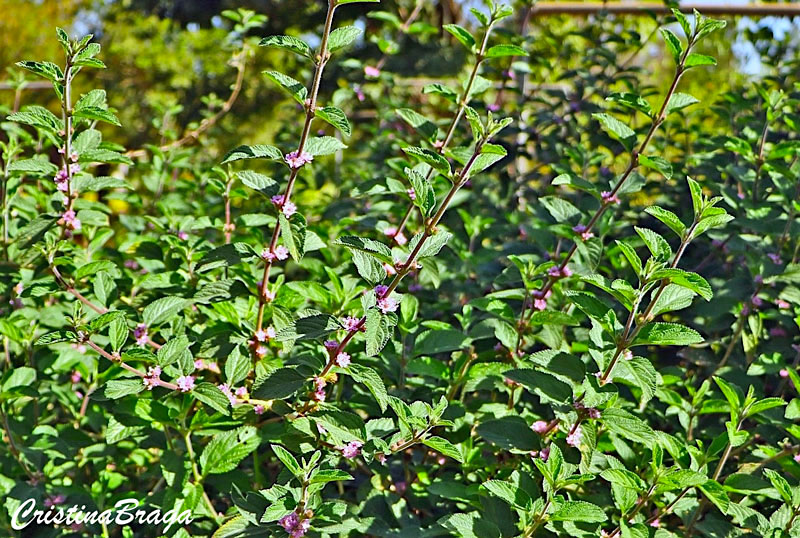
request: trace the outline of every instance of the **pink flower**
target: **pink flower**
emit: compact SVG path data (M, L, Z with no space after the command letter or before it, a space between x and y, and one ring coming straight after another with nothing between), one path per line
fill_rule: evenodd
M160 376L162 372L161 368L158 366L149 368L146 375L143 379L143 383L148 390L151 390L160 384Z
M589 408L588 411L588 416L593 419L599 419L601 416L601 411L595 408Z
M573 273L568 267L564 266L563 268L559 266L553 266L548 269L548 275L553 278L557 279L571 276Z
M44 506L48 508L59 505L64 503L66 499L66 496L62 494L58 494L56 495L47 497L44 502Z
M271 202L277 206L279 207L283 205L285 199L285 195L275 195L271 197Z
M381 298L386 294L388 290L388 286L380 284L382 285L379 285L375 286L374 290L377 298Z
M609 205L612 204L619 204L620 200L616 194L612 194L612 192L608 191L601 192L601 197L603 204Z
M367 77L376 78L380 76L381 72L381 70L376 67L372 66L365 66L364 68L364 72Z
M361 320L355 317L347 316L343 321L343 325L348 332L355 332L359 330L365 330L365 328L360 325Z
M362 442L354 440L349 442L348 444L343 447L340 447L339 450L341 450L342 454L345 458L350 459L357 457L361 452Z
M206 368L205 362L201 359L196 359L194 362L194 368L197 370L202 370Z
M548 429L548 422L542 420L538 420L531 425L531 429L538 434L544 434Z
M296 205L292 202L287 202L282 206L282 211L286 218L290 218L292 215L296 213L297 209Z
M779 254L775 253L768 253L767 256L774 264L781 264L782 260Z
M192 376L182 376L177 379L176 383L178 388L181 392L187 392L192 390L195 386L195 378Z
M72 383L75 384L79 383L82 379L82 375L76 370L74 371L73 371L70 378Z
M776 306L781 309L789 309L791 305L788 302L781 299L778 299L775 303Z
M75 210L70 210L65 211L62 215L62 220L64 225L71 230L75 230L76 231L81 229L81 222L76 216Z
M383 267L387 275L388 276L392 276L396 274L397 272L394 266L388 263L383 263Z
M267 332L262 329L258 329L254 334L254 337L257 342L264 342L268 340L268 337Z
M657 528L660 526L660 520L661 519L657 518L650 522L649 526Z
M587 231L586 225L582 224L578 224L571 229L576 233L579 234L582 240L587 240L595 236L591 231Z
M138 346L145 346L149 340L147 332L147 326L142 323L137 326L134 330L134 337Z
M779 372L780 377L785 378L787 378L789 375L789 371L786 369L781 369Z
M275 255L277 259L282 261L283 260L287 259L289 253L288 249L285 246L281 245L275 248Z
M323 345L326 349L330 350L334 350L339 347L339 342L335 340L326 340Z
M206 368L210 371L214 373L219 374L221 373L219 367L216 362L211 361L213 362L209 362Z
M282 517L278 522L287 532L291 532L298 525L299 521L299 516L294 512Z
M379 463L384 464L385 464L387 459L387 455L384 453L380 452L375 454L375 458Z
M187 240L188 238L189 237L187 232L183 231L178 231L177 233L177 237L182 240Z
M309 162L313 161L313 155L305 151L298 153L297 151L293 151L285 156L285 160L289 167L293 169L298 169Z
M248 399L249 395L247 390L246 387L240 387L235 390L234 394L238 397L244 399Z
M254 350L254 353L258 359L262 358L267 354L268 350L267 346L261 345L257 345Z
M407 193L410 199L410 200L415 201L416 199L416 193L414 188L409 188L408 190L407 188Z
M550 448L546 447L539 452L539 457L545 462L548 460L550 452Z
M622 352L622 359L625 360L630 360L633 358L633 354L631 350L630 350L627 349Z
M407 239L402 232L398 231L397 227L388 227L384 229L384 234L389 237L393 238L397 244L401 246L407 243Z
M397 310L398 304L397 300L392 297L383 297L377 301L377 305L380 310L385 314L389 312L393 312Z
M337 365L341 368L346 368L350 364L351 360L350 355L345 352L340 352L336 357L335 361Z
M228 398L231 406L234 406L236 403L236 398L232 392L228 384L221 384L217 386L221 392Z
M265 408L262 404L258 404L254 406L253 410L256 415L261 415L265 412Z
M763 300L759 297L754 295L751 299L751 302L754 307L759 308L763 305Z
M800 453L796 454L795 454L793 458L795 462L796 462L800 463Z
M567 444L576 448L580 446L582 438L582 430L580 425L576 425L573 429L568 435L566 439Z
M276 292L265 289L264 292L264 298L265 302L271 302L275 299L276 293Z

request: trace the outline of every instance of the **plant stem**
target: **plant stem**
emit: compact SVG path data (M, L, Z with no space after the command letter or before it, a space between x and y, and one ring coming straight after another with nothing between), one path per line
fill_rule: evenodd
M469 172L480 153L485 140L481 140L477 143L472 155L469 160L459 174L435 215L431 218L420 239L392 280L384 296L389 297L399 284L402 279L414 266L418 255L428 238L432 236L434 231L455 195L469 177ZM336 356L344 350L346 346L356 333L360 331L366 322L365 314L354 327L346 335L334 351L330 353L329 359L319 377L324 377L334 365Z
M485 58L485 54L494 20L487 27L481 42L481 44L476 56L476 61L463 92L459 99L456 113L449 126L444 139L441 144L437 149L438 153L443 155L451 140L468 104L469 97L478 74L481 65ZM409 207L397 228L397 231L391 241L396 242L396 238L401 234L411 215L415 206L412 201ZM428 174L426 180L431 181L435 170L431 169Z
M141 378L146 378L146 373L127 364L118 358L112 355L89 339L87 338L84 342L90 347L102 356L126 370ZM157 384L163 387L174 391L178 390L178 386L172 383L159 380Z
M328 42L332 27L336 4L335 0L329 0L325 24L318 54L316 67L309 98L306 102L305 108L306 114L297 151L298 156L303 152L310 132L312 121L315 115L319 90L323 72L330 57L328 49ZM267 301L267 293L273 260L265 260L265 264L259 294L259 301L256 326L257 332L262 330L264 313ZM289 202L300 168L292 168L283 197L283 201L276 209L280 212L285 204ZM269 252L274 252L280 235L280 226L276 220L269 246Z
M191 431L186 431L184 435L184 439L190 460L195 481L195 485L199 486L203 493L203 497L207 507L211 514L213 519L218 522L220 517L213 505L203 485L203 478L199 471L191 441Z

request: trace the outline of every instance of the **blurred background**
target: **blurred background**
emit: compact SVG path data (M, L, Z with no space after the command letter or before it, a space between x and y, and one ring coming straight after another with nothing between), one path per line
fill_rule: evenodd
M176 139L224 109L202 140L215 155L239 142L274 139L271 127L299 117L284 95L262 78L261 70L277 68L305 81L310 73L291 54L255 47L256 38L279 33L301 36L314 46L326 5L321 0L0 0L0 71L0 110L7 112L31 103L54 105L51 91L40 91L43 81L27 81L14 63L23 59L63 62L53 29L60 25L73 35L92 33L103 46L101 57L109 68L78 78L78 84L107 89L110 105L116 109L124 128L108 130L107 137L131 150ZM373 119L381 90L366 76L363 68L376 65L393 74L394 98L428 101L420 92L425 83L458 75L464 59L458 47L452 47L452 37L441 29L442 24L457 22L468 27L475 21L468 9L480 3L461 0L384 0L379 4L353 4L339 10L339 24L355 24L366 31L347 61L332 64L324 91L339 91L338 100L349 100L354 122ZM541 16L531 12L531 2L516 2L515 30L524 30L531 59L507 66L533 86L553 91L552 100L573 100L582 79L589 87L604 68L599 62L637 71L638 80L654 86L671 72L658 35L656 15L563 15ZM727 30L715 36L712 54L719 59L719 67L691 80L706 104L714 102L716 96L762 78L796 70L797 47L800 42L800 17L731 17ZM236 31L237 22L224 14L241 7L266 17ZM492 75L502 85L503 69L498 67ZM743 2L705 2L736 6ZM217 147L222 136L231 140ZM356 138L364 131L354 128Z

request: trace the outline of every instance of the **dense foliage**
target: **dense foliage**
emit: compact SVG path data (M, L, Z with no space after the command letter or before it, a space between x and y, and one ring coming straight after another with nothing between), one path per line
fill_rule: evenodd
M180 129L181 108L166 98L157 118L140 118L134 97L114 102L114 87L91 89L105 66L98 42L56 31L63 58L17 64L52 85L56 108L15 104L1 124L2 203L0 445L0 526L8 536L524 536L625 537L800 535L800 349L798 345L800 94L793 52L781 46L766 76L701 103L723 21L675 11L652 26L663 44L647 70L635 61L651 40L610 17L530 31L529 13L491 2L471 10L472 26L432 24L419 1L401 17L369 0L329 0L326 11L313 11L317 35L261 35L267 19L249 10L225 11L229 27L209 31L235 70L230 98L207 95L205 117ZM109 510L122 499L137 499L143 507L192 512L192 523L114 525L98 521L13 527L15 513L29 498L46 511L76 505L86 512ZM263 82L277 118L257 117L271 140L221 137L222 153L206 142L244 89L246 62L270 51ZM169 58L151 65L144 54L126 65L201 93ZM403 45L436 53L440 78L413 77ZM362 15L369 21L367 40L378 54L347 57L363 31L338 19ZM118 134L129 120L152 128L162 139L154 142ZM182 34L192 54L216 54L207 41ZM127 150L116 139L143 144Z

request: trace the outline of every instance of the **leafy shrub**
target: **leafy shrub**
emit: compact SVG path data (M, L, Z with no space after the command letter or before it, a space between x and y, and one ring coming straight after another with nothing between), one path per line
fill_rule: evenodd
M586 65L566 72L577 90L568 100L526 87L526 57L539 44L515 34L512 9L488 2L488 10L472 10L478 27L443 26L466 63L461 83L431 82L412 98L387 69L401 49L394 35L432 36L431 26L417 21L422 3L403 20L383 10L370 13L383 26L378 62L344 58L361 31L336 19L354 0L330 0L317 49L296 36L270 35L259 44L299 58L309 75L267 70L265 79L288 95L299 114L295 123L275 127L274 143L232 144L223 156L187 149L216 119L172 142L131 152L103 137L122 127L100 88L75 96L73 80L104 67L97 42L57 32L65 63L25 61L19 65L52 83L62 114L32 104L10 114L3 125L3 320L4 370L0 402L5 444L0 454L0 485L6 497L0 522L13 535L12 516L28 498L47 508L69 503L102 511L129 497L164 511L192 511L191 524L115 527L99 523L36 527L37 535L208 536L591 536L796 535L800 510L798 402L797 304L798 102L785 76L766 80L745 92L724 94L715 106L690 115L699 101L681 86L717 63L700 49L725 22L676 12L660 30L672 68L663 88L637 87L638 70L608 61L608 54L586 55ZM242 10L230 13L242 56L264 17ZM333 63L364 71L363 87L332 90L326 79ZM373 100L375 115L351 123L347 111ZM592 73L595 60L617 70L614 75Z

